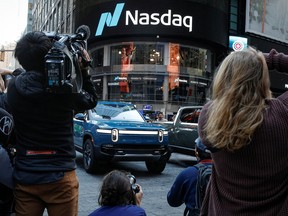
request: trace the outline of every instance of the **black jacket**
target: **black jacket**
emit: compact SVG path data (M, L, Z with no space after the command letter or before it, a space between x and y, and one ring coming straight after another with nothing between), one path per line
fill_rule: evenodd
M97 102L97 98L95 90L89 76L83 77L83 89L87 90L80 93L48 93L45 89L45 74L37 71L32 71L23 73L11 81L8 87L7 97L9 106L14 119L16 140L15 146L17 151L15 162L15 169L24 172L65 172L76 168L75 161L76 156L73 139L73 110L89 109L95 107Z

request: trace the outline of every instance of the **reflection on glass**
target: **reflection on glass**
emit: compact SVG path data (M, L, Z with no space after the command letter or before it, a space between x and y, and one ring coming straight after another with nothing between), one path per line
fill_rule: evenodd
M130 93L131 86L131 82L128 77L128 72L132 70L133 70L132 65L132 59L136 49L133 42L130 43L124 46L122 46L121 53L121 73L119 78L119 82L120 92L121 93L120 97L123 99L125 96L125 95Z
M163 44L144 42L126 42L124 43L111 45L109 49L98 49L93 52L93 60L97 62L98 68L95 67L94 72L106 73L108 94L106 99L113 100L122 100L134 102L138 101L146 102L161 101L162 104L164 97L168 103L177 104L202 105L206 102L207 93L211 80L210 51L205 49L173 43ZM108 61L108 67L103 68L103 56L110 56L110 65ZM104 50L110 50L110 53L104 55Z
M95 67L101 67L103 66L104 56L104 48L99 48L101 49L98 49L91 53L93 54L91 54L92 60L92 66Z
M169 74L169 100L173 102L183 102L192 103L195 105L200 105L204 103L206 99L206 92L208 88L208 80L204 78L206 73L207 65L207 50L199 48L187 47L183 47L178 44L174 44L170 43L169 46L170 65L167 65L167 70Z
M164 47L163 45L160 45L156 43L136 43L131 42L129 43L124 43L120 45L112 46L111 49L111 65L121 65L126 62L126 65L129 61L129 64L154 64L163 65ZM123 58L124 55L124 60Z
M170 63L167 67L167 70L169 74L169 90L172 90L179 87L179 77L180 71L179 64L180 52L179 54L180 48L179 44L174 44L170 43L169 45Z
M91 120L98 120L109 119L113 121L123 121L127 122L128 121L139 122L143 122L145 121L143 117L134 106L135 105L130 105L124 104L126 105L121 106L121 104L117 105L117 106L113 104L106 104L98 103L96 107L97 108L92 109L91 112Z
M120 98L127 101L136 101L143 100L150 101L163 100L163 80L164 80L163 76L148 75L138 74L130 74L132 75L128 75L127 79L129 80L129 88L131 90L127 93L119 92L119 82L116 82L119 80L119 76L112 76L110 77L110 81L108 82L109 90L109 99L112 100L116 100Z

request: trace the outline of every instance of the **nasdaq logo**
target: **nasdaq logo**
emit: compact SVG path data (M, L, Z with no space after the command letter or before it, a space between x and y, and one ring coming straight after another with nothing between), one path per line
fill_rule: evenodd
M193 16L183 16L180 14L173 13L171 9L168 9L166 13L160 14L162 13L156 13L148 14L150 13L139 12L139 10L135 10L133 11L127 10L124 15L125 15L125 25L128 26L132 25L137 26L145 26L149 25L154 26L162 25L165 26L186 27L188 30L188 32L192 32L193 20ZM102 13L98 25L95 36L101 36L103 32L105 25L108 27L113 27L117 26L124 7L125 3L118 3L115 8L113 15L109 12Z
M124 3L120 3L116 5L113 15L109 12L102 13L98 25L95 36L101 36L104 28L106 23L107 27L113 27L117 26L119 20L123 9L124 7Z

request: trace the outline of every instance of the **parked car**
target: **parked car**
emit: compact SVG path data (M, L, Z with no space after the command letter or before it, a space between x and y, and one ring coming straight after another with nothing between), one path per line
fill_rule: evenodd
M74 139L76 151L83 153L83 162L85 170L89 173L95 172L103 166L103 164L116 161L145 161L148 171L152 173L161 173L165 168L167 161L169 160L170 154L168 146L168 130L161 125L157 125L147 122L133 104L121 102L115 102L99 101L97 105L94 109L88 110L82 113L76 113L74 120Z
M198 136L198 119L202 109L202 106L184 106L186 107L182 107L178 110L173 122L166 122L163 124L168 130L169 128L169 146L172 152L180 153L190 155L195 155L195 141Z

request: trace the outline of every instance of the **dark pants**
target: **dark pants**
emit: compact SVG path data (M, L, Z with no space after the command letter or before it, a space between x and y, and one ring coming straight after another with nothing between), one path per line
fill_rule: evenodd
M10 216L12 214L14 205L14 199L13 190L7 187L2 184L0 184L0 216Z

